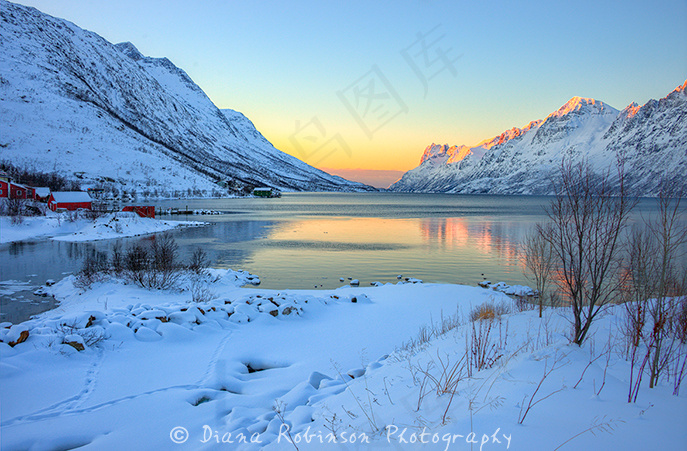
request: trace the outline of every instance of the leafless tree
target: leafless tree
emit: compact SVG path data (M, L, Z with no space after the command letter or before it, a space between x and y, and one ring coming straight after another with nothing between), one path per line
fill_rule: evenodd
M545 235L551 233L539 233L539 228L526 236L523 243L523 261L525 268L525 273L526 277L531 279L534 283L539 303L539 317L542 318L543 303L548 297L548 293L549 281L554 270L555 266L555 262L553 249L550 243L545 239ZM546 226L539 226L542 230L546 230Z
M634 230L628 245L627 273L629 277L624 285L625 305L628 312L628 323L624 331L629 343L628 355L631 361L630 388L629 400L636 399L644 371L648 371L650 388L656 386L662 374L672 366L675 359L680 359L683 342L681 311L687 288L684 248L687 244L687 228L683 201L685 189L673 182L665 182L661 186L658 198L658 215L654 218L644 220L643 228ZM643 344L643 352L638 350Z
M617 166L617 178L612 176L610 169L596 175L588 162L573 163L569 161L563 161L559 177L554 183L555 198L546 210L550 221L549 226L540 226L536 229L550 245L555 256L556 272L555 280L561 292L571 305L573 326L572 341L579 345L583 343L595 318L603 306L617 299L621 282L619 275L621 267L619 252L621 245L621 235L626 227L629 214L637 201L630 198L625 183L624 170L621 161Z

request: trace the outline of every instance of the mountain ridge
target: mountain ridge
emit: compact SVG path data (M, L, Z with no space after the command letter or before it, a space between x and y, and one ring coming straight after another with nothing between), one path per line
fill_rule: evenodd
M163 195L193 192L208 195L222 193L218 182L230 182L232 186L246 189L253 185L265 185L288 191L367 191L373 188L328 174L278 150L262 136L245 116L227 115L218 108L184 71L165 58L153 58L142 55L132 43L112 44L93 32L81 29L73 23L44 14L36 9L0 0L0 114L4 118L0 125L0 158L37 169L77 175L86 186L102 186L113 191L124 189Z
M599 100L581 97L574 97L543 119L532 121L523 128L515 127L491 138L487 138L474 146L444 146L447 154L452 149L461 149L462 159L436 158L441 152L432 150L434 144L425 149L419 166L407 172L387 189L392 191L423 192L514 194L552 194L550 180L557 173L563 160L581 161L586 160L599 171L607 169L620 159L625 163L627 181L635 195L655 196L661 179L674 179L683 186L687 175L687 80L662 99L649 101L642 106L632 103L620 111Z

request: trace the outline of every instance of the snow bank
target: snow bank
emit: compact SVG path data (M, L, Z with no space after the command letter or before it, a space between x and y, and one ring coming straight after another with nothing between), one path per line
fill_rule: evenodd
M69 220L68 214L55 214L43 217L27 217L19 224L12 224L9 217L0 217L0 243L5 243L45 237L52 237L56 240L74 242L121 238L160 232L179 227L201 226L208 223L195 221L173 221L142 218L131 212L118 212L104 215L94 221L86 219Z
M190 287L167 291L150 291L112 281L97 283L85 291L75 288L71 276L49 288L61 302L59 308L19 325L0 324L0 394L3 404L1 448L6 449L74 448L91 449L215 449L229 445L231 449L291 449L295 440L299 449L322 449L331 445L349 449L467 449L471 445L485 449L553 449L569 440L568 449L677 449L685 442L686 395L672 396L672 383L641 391L637 404L626 404L628 364L618 352L603 353L619 340L616 323L622 320L623 308L610 309L594 326L590 339L582 348L568 344L566 310L547 309L542 320L533 311L515 312L514 301L501 292L466 286L411 283L360 288L347 286L327 291L281 291L239 287L249 279L247 273L215 270L200 280L212 294L207 302L191 303ZM473 330L488 330L490 365L447 384L447 377L465 355ZM473 323L468 320L472 309L486 303L500 307L495 319Z
M531 287L520 285L510 285L503 282L499 282L494 284L489 281L485 281L479 282L478 285L483 288L487 288L507 294L507 295L524 297L533 296L535 295L535 291Z
M44 217L25 217L20 224L13 224L10 218L5 216L0 216L0 243L6 243L46 237L60 234L73 233L86 223L81 221L72 222L68 222L58 215L51 215Z

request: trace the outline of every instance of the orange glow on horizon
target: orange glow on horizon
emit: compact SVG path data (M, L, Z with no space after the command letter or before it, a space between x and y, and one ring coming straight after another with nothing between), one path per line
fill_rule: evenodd
M330 174L339 176L346 179L363 183L379 188L386 188L401 178L405 171L378 169L357 169L320 167L318 168Z

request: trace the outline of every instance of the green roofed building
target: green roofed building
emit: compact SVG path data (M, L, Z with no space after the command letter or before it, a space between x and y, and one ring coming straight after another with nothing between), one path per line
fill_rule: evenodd
M255 188L253 191L253 195L259 197L265 197L269 198L276 197L280 197L280 193L279 191L269 187L258 187L260 188Z

